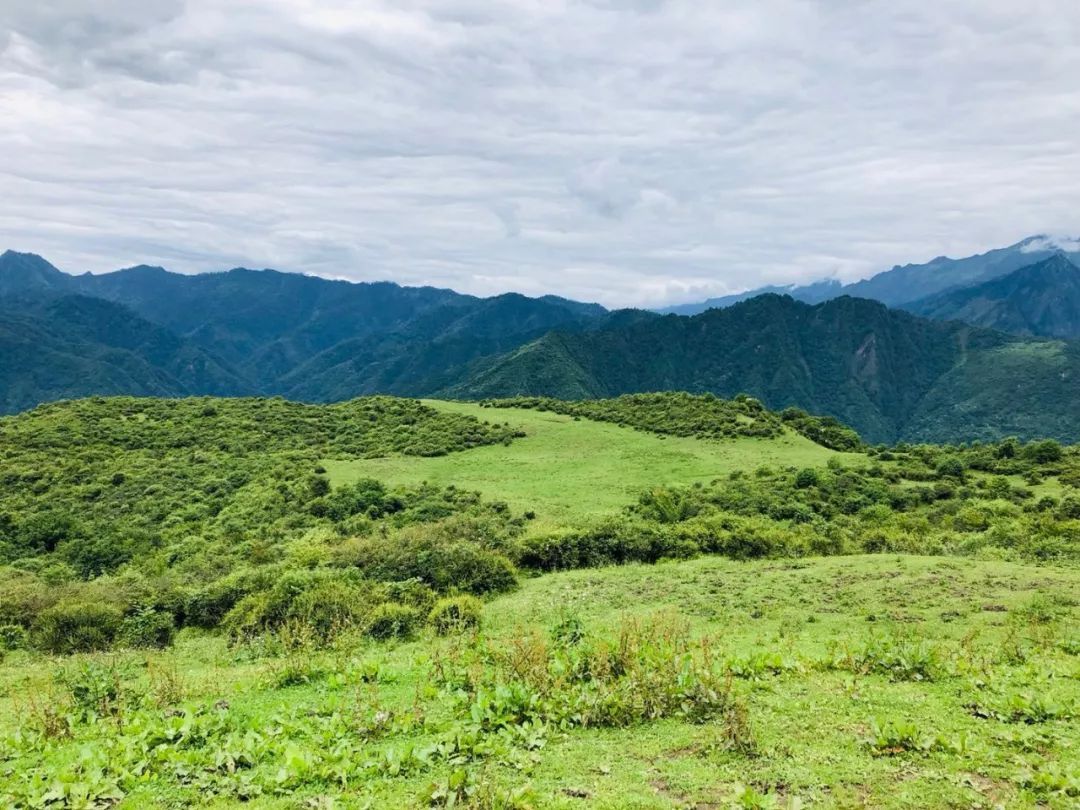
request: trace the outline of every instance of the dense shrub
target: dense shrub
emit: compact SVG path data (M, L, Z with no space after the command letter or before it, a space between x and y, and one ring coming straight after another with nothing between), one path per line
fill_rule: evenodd
M29 646L29 636L25 627L19 625L7 624L5 625L0 625L0 651L11 651L25 649Z
M135 648L165 648L172 644L176 629L172 615L166 612L156 610L152 607L145 607L126 617L120 625L117 641L121 646Z
M43 611L35 623L34 638L36 645L47 652L62 654L103 650L111 646L120 628L122 620L121 610L112 605L97 603L60 603Z
M367 620L366 633L374 638L384 640L394 638L406 639L413 637L423 622L424 616L418 608L390 602L379 605L372 611Z
M291 622L303 624L321 641L328 641L342 631L361 623L381 595L373 585L340 571L287 571L269 589L250 594L239 601L223 620L222 625L233 641L249 640L262 633L277 630Z
M397 581L415 579L440 592L456 589L479 595L509 591L517 586L517 576L513 565L504 553L487 548L473 540L442 536L419 530L383 537L366 538L355 542L338 559L339 564L346 563L357 567L369 578L382 581Z
M429 614L429 620L438 634L443 635L480 627L482 620L483 605L477 598L470 596L458 596L439 600Z

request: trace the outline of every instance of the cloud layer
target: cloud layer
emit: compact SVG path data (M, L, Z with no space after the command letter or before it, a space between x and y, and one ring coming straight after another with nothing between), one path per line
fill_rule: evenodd
M71 272L145 262L189 272L243 265L296 270L337 277L433 284L475 293L553 293L615 305L671 303L775 283L864 276L898 263L977 252L1034 234L1080 232L1080 7L1072 0L955 0L932 4L919 0L730 0L363 0L6 0L0 11L0 247L37 251Z

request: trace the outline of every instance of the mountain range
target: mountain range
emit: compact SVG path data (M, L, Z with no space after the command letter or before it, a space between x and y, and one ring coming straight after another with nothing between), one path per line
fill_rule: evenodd
M333 401L371 393L479 398L530 394L577 398L666 389L754 394L772 408L792 405L845 420L871 441L987 439L1010 435L1080 440L1078 344L1062 339L1080 336L1080 271L1057 250L1036 251L1043 243L1027 242L977 257L892 269L876 290L908 288L904 311L848 294L837 297L835 284L759 295L691 316L603 308L554 296L535 298L512 294L481 298L429 287L403 287L389 282L354 283L266 270L239 269L189 276L146 265L99 275L68 275L36 255L9 251L0 256L0 412L15 412L45 401L95 394L177 395L280 395L305 401Z
M1080 243L1072 239L1058 239L1042 235L1027 238L1011 246L960 259L940 256L924 264L899 265L866 279L845 285L834 279L815 282L807 285L767 286L732 295L658 309L661 314L694 315L711 308L721 308L767 293L787 294L798 300L813 304L845 295L876 300L889 306L913 309L923 299L982 284L1053 257L1069 253L1080 256ZM1080 323L1078 323L1074 336L1080 336Z

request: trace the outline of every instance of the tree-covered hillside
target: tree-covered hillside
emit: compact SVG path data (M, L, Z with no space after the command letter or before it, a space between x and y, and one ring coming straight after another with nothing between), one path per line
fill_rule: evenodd
M145 265L105 274L72 276L62 272L38 256L9 251L0 256L0 303L20 295L45 300L62 294L92 296L112 304L113 311L151 322L178 341L199 349L230 370L229 385L205 388L176 386L157 389L98 387L99 374L89 367L77 395L124 393L284 395L311 401L334 401L371 393L428 394L465 375L468 364L479 357L499 354L557 328L568 330L584 328L606 315L604 308L550 296L534 299L512 294L483 299L431 287L404 287L391 283L353 283L267 270L234 269L228 272L184 275ZM32 378L20 380L25 405L56 398L55 393ZM32 366L47 377L53 358L42 358ZM62 322L43 329L63 334Z
M14 412L44 401L95 394L186 395L277 395L308 402L328 402L375 394L483 399L524 395L579 399L675 389L731 397L746 392L776 411L790 407L839 419L871 441L993 439L1009 435L1080 439L1080 414L1071 406L1079 392L1078 343L1019 337L915 316L865 300L842 297L813 307L772 294L692 317L662 316L638 310L615 311L554 297L530 298L512 293L483 299L430 288L408 288L388 283L354 284L272 271L237 270L189 277L146 266L98 276L68 276L34 255L7 253L0 256L0 412ZM1012 295L1010 328L1025 319L1050 332L1067 328L1071 300L1058 283L1064 260L997 281L1038 276L1039 297L1027 281ZM994 273L1019 256L1035 256L1018 249L982 269Z
M713 310L691 318L668 316L618 329L602 329L578 334L554 333L479 367L471 379L445 390L445 394L476 399L521 396L547 396L574 399L617 396L624 393L670 390L713 393L726 397L747 392L775 410L791 406L838 418L872 442L992 439L1015 434L1031 439L1044 434L1064 440L1080 439L1080 412L1073 406L1080 395L1080 346L1073 343L1024 339L951 322L930 321L863 299L841 298L812 307L785 297L765 295L723 310Z
M944 320L953 319L1014 334L1064 338L1080 338L1080 269L1061 253L1039 263L1025 267L1008 275L973 286L940 294L906 305L906 309L921 316Z

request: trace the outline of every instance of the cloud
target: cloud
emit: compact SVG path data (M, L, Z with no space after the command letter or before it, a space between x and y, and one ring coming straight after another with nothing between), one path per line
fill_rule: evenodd
M1058 250L1066 252L1080 252L1080 238L1057 236L1041 236L1028 240L1021 248L1021 252L1026 253L1031 253L1048 250Z
M144 261L189 273L243 264L351 278L434 284L486 295L512 289L602 300L606 304L657 304L827 276L851 280L904 262L972 253L1039 233L1077 234L1080 186L1080 7L1070 0L959 0L931 5L917 0L735 0L721 4L679 0L264 0L258 3L205 0L8 0L0 6L0 246L39 252L66 269L100 271Z

